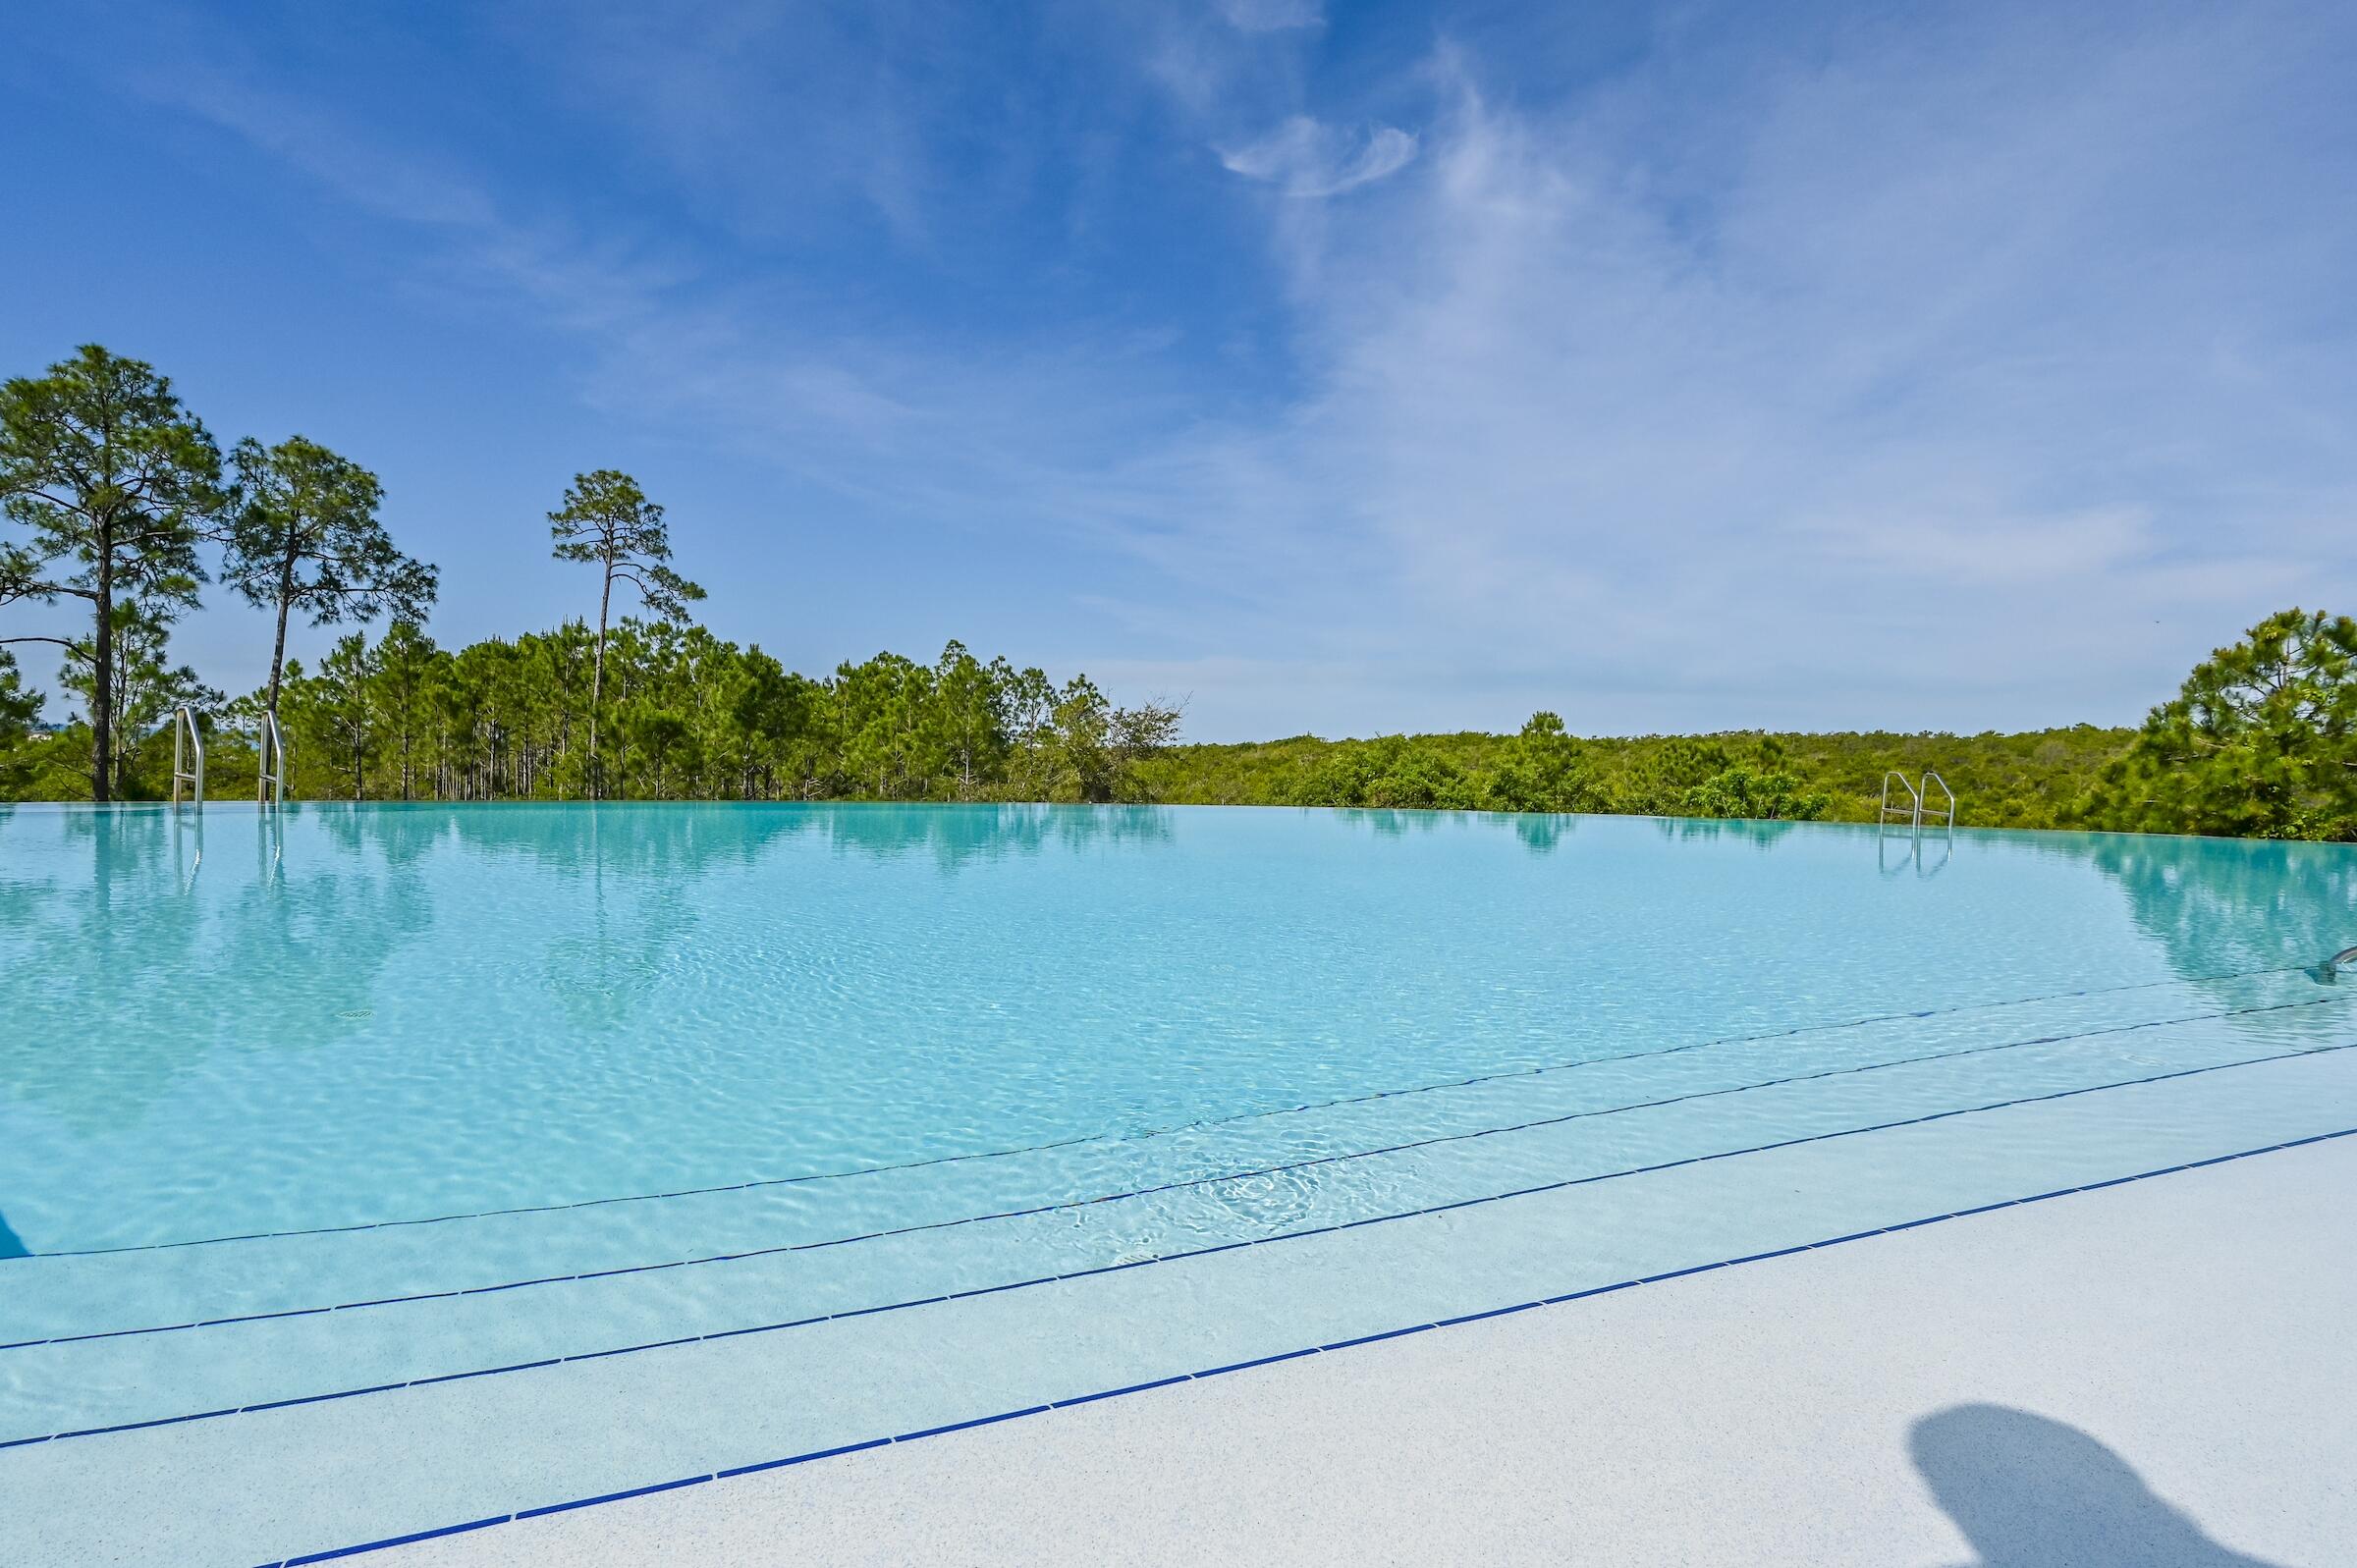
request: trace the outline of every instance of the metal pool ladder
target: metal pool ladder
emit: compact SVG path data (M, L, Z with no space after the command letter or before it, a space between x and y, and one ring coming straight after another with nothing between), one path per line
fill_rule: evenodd
M1936 820L1941 826L1952 828L1955 822L1956 799L1951 789L1937 772L1927 770L1921 777L1921 787L1911 784L1902 772L1891 769L1884 776L1878 820L1887 826L1894 816L1919 830L1926 820L1926 795L1936 785L1946 803L1938 812ZM1905 792L1905 799L1894 805L1891 799L1892 780Z
M275 714L265 711L257 727L257 805L283 806L286 763L286 749Z
M191 708L183 704L174 711L174 755L172 784L172 803L176 808L181 802L183 783L192 785L193 803L201 809L204 798L204 746ZM192 754L192 767L187 766Z

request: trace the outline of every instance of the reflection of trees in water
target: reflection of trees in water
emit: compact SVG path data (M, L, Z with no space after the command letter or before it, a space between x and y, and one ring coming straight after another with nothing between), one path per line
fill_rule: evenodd
M797 830L787 814L738 806L586 802L439 805L386 808L396 815L422 823L430 836L449 836L475 859L517 858L578 889L579 923L552 933L541 949L543 983L571 1022L587 1029L611 1030L637 1015L669 964L685 949L698 923L695 886L720 870L754 866L772 843Z
M885 859L925 852L946 872L970 863L1037 853L1051 843L1069 850L1097 844L1129 845L1165 842L1173 836L1170 809L1152 806L1011 804L997 805L849 804L798 808L809 813L803 825L825 833L833 846Z
M1532 853L1548 853L1576 830L1577 817L1570 814L1346 807L1341 808L1302 808L1306 811L1328 812L1343 823L1367 829L1382 838L1400 838L1410 833L1429 834L1446 824L1494 832L1511 832Z
M1546 853L1578 829L1580 814L1567 814L1339 808L1333 814L1343 821L1368 828L1382 838L1399 838L1410 832L1431 833L1446 823L1497 831L1511 831L1533 853ZM1742 839L1764 848L1772 846L1800 825L1794 821L1674 818L1625 819L1650 821L1664 837L1676 839Z
M46 1105L78 1128L96 1129L137 1114L171 1077L204 1049L182 995L208 983L222 966L199 962L201 923L186 897L175 862L174 822L162 809L96 808L59 813L58 837L87 853L90 877L30 879L0 868L0 1080L15 1097Z
M2121 835L2056 836L2051 846L2092 863L2120 886L2136 926L2161 945L2172 968L2187 978L2278 967L2308 967L2357 942L2357 849L2332 844L2235 839L2198 839Z
M882 858L928 852L948 870L971 861L1063 846L1164 841L1172 835L1170 811L1160 807L1014 804L832 803L600 803L405 808L437 816L435 832L450 832L475 852L521 854L558 871L590 869L693 880L722 865L751 866L780 838L818 834L839 847Z
M1514 832L1526 847L1535 853L1551 852L1562 838L1569 836L1575 830L1576 818L1567 815L1530 813L1514 815L1512 819Z
M92 809L64 815L64 838L86 848L90 879L80 886L0 876L0 927L9 960L0 973L0 1081L21 1098L45 1104L75 1127L94 1130L137 1118L171 1082L212 1050L312 1049L356 1034L367 1014L376 982L391 954L429 924L432 904L423 879L393 862L404 847L362 828L339 841L340 854L294 866L274 860L278 824L269 816L211 812L203 820L156 809ZM252 834L259 866L227 896L216 896L239 839Z
M281 817L218 808L200 815L157 809L69 810L55 830L79 852L48 859L41 873L0 871L0 1080L10 1094L45 1105L75 1127L96 1129L133 1121L210 1051L317 1050L365 1031L378 982L392 956L433 922L433 880L421 864L437 846L455 845L477 859L515 855L579 889L581 920L552 933L542 959L547 987L571 1019L586 1027L609 1028L631 1018L698 929L698 883L723 868L753 868L779 841L814 834L841 851L883 859L927 855L942 870L1056 848L1163 842L1174 831L1167 808L1017 805L495 805L305 803Z
M569 873L600 869L620 874L694 881L723 866L754 864L771 841L797 831L791 807L609 802L581 803L469 803L384 808L428 817L436 834L447 834L476 856L519 855L547 870Z
M447 816L436 807L390 803L345 806L325 803L304 808L305 816L341 848L356 855L364 846L373 847L390 867L408 867L416 862L451 831Z
M543 951L544 983L574 1023L606 1030L628 1021L641 1008L672 956L684 949L697 923L696 908L687 892L695 877L718 863L710 858L690 858L656 871L629 863L608 871L602 855L593 854L585 873L586 929L552 938Z
M1465 819L1468 813L1428 810L1354 807L1346 807L1334 810L1334 815L1343 823L1371 830L1379 838L1399 838L1410 832L1431 833L1444 821L1457 822Z
M54 878L34 879L13 871L6 859L0 859L0 941L34 929L47 898L54 895L58 885ZM4 840L15 820L22 814L14 805L0 804L0 842ZM24 966L13 959L0 968L0 987L13 976L22 979ZM14 950L0 946L0 957L7 957Z
M1655 818L1655 826L1664 838L1681 841L1694 840L1743 840L1764 850L1776 845L1799 826L1796 821L1688 818Z
M486 805L444 808L442 821L472 852L525 855L538 867L581 879L584 927L553 936L542 953L545 984L572 1020L588 1028L612 1028L635 1015L700 923L695 884L721 869L755 867L780 840L815 834L839 850L885 860L927 854L944 873L973 863L1059 847L1163 841L1172 834L1169 813L1159 808L1111 806L742 803L705 804L601 803L566 805Z

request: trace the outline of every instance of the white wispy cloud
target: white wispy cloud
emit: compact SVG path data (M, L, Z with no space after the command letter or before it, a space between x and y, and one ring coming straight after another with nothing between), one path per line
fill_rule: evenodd
M1220 152L1221 164L1233 173L1275 186L1290 197L1321 197L1335 195L1394 175L1414 160L1418 145L1416 135L1390 125L1357 131L1327 125L1305 115L1294 115L1258 139Z
M2317 406L2347 406L2306 337L2325 285L2316 256L2350 253L2357 229L2297 155L2313 77L2278 17L2157 27L2126 39L2055 28L2021 13L1974 26L1851 37L1836 64L1768 60L1712 115L1644 71L1591 99L1541 108L1486 102L1470 55L1436 63L1449 103L1426 135L1427 168L1400 195L1328 216L1297 301L1312 390L1276 427L1203 435L1225 514L1256 520L1218 551L1322 539L1379 569L1327 595L1316 578L1283 578L1318 630L1303 666L1369 672L1343 727L1508 722L1541 699L1591 729L1649 729L1756 723L1958 725L2131 718L2205 650L2278 603L2357 588L2357 560L2333 530L2357 513L2350 434L2316 425ZM2295 245L2253 243L2278 222L2303 236ZM1404 670L1451 672L1428 687Z
M1128 564L1085 595L1105 633L1068 637L1044 605L1036 654L1193 693L1193 727L1208 737L1511 723L1544 705L1594 730L1771 724L1972 727L2132 717L2199 655L2280 602L2357 599L2357 424L2334 309L2357 236L2330 160L2309 156L2333 53L2295 43L2310 13L2155 14L2129 28L1975 8L1723 53L1703 34L1666 37L1634 64L1569 98L1484 92L1493 60L1477 37L1402 66L1380 107L1315 104L1280 32L1151 31L1120 81L1168 95L1180 136L1218 148L1237 200L1288 267L1288 397L1241 415L1197 401L1162 362L1162 341L1074 319L1032 342L833 326L783 285L706 280L656 245L505 208L482 183L366 136L320 107L198 76L186 103L363 208L446 237L446 271L512 292L595 348L584 398L755 455L876 514L990 531L1007 549ZM650 77L660 154L685 187L757 205L689 52ZM760 180L848 183L910 245L938 232L919 106L894 95L891 173L847 152L837 175L775 167ZM727 91L762 102L762 72L748 61Z

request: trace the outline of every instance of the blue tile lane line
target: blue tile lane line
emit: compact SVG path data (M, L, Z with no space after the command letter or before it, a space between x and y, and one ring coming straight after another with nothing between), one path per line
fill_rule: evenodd
M1620 1106L1584 1110L1508 1125L1189 1179L1080 1199L895 1227L846 1236L467 1287L419 1292L329 1305L291 1308L158 1325L113 1329L0 1343L0 1353L48 1346L180 1332L226 1325L356 1312L380 1307L464 1298L538 1286L590 1281L768 1258L1124 1202L1173 1192L1556 1126L1572 1122L1805 1083L2043 1045L2058 1044L2248 1015L2330 1005L2348 999L2329 998L2261 1005L2000 1043L1789 1076Z
M1396 1213L1049 1275L792 1320L340 1390L0 1441L0 1451L54 1441L66 1441L435 1385L768 1333L1048 1285L1430 1216L1619 1179L2012 1108L2357 1049L2355 1044L2313 1048L1971 1107L1959 1108L1868 1126L1803 1136L1743 1149L1683 1158L1651 1165L1571 1178Z
M41 1258L91 1257L319 1235L332 1235L712 1195L1010 1158L1089 1144L1140 1141L1222 1125L1341 1108L1398 1098L1727 1046L1763 1043L1811 1033L1830 1033L1887 1023L2001 1009L2173 986L2191 986L2303 972L2304 966L2282 965L2202 976L2191 976L1873 1015L1828 1023L1789 1026L1756 1034L1714 1038L1669 1048L1492 1072L1463 1079L1373 1092L1335 1100L1203 1118L1173 1126L1123 1133L1091 1133L1035 1145L935 1157L914 1161L659 1192L620 1195L561 1203L106 1247L58 1250L26 1256Z
M657 1484L283 1559L257 1568L298 1568L584 1507L775 1470L1198 1380L1276 1362L1339 1351L1403 1336L1568 1303L1692 1275L1846 1244L2006 1209L2062 1198L2355 1136L2357 1128L2349 1128L1907 1221L1901 1223L1698 1266L1310 1347L1306 1349L1051 1402L957 1424L830 1447Z

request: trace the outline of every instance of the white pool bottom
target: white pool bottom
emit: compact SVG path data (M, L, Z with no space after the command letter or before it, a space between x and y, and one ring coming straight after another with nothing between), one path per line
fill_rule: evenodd
M878 1563L1656 1563L1896 1568L2032 1559L2113 1564L2316 1568L2344 1560L2357 1521L2357 1140L2340 1140L898 1446L489 1529L358 1558L394 1568L670 1561Z

